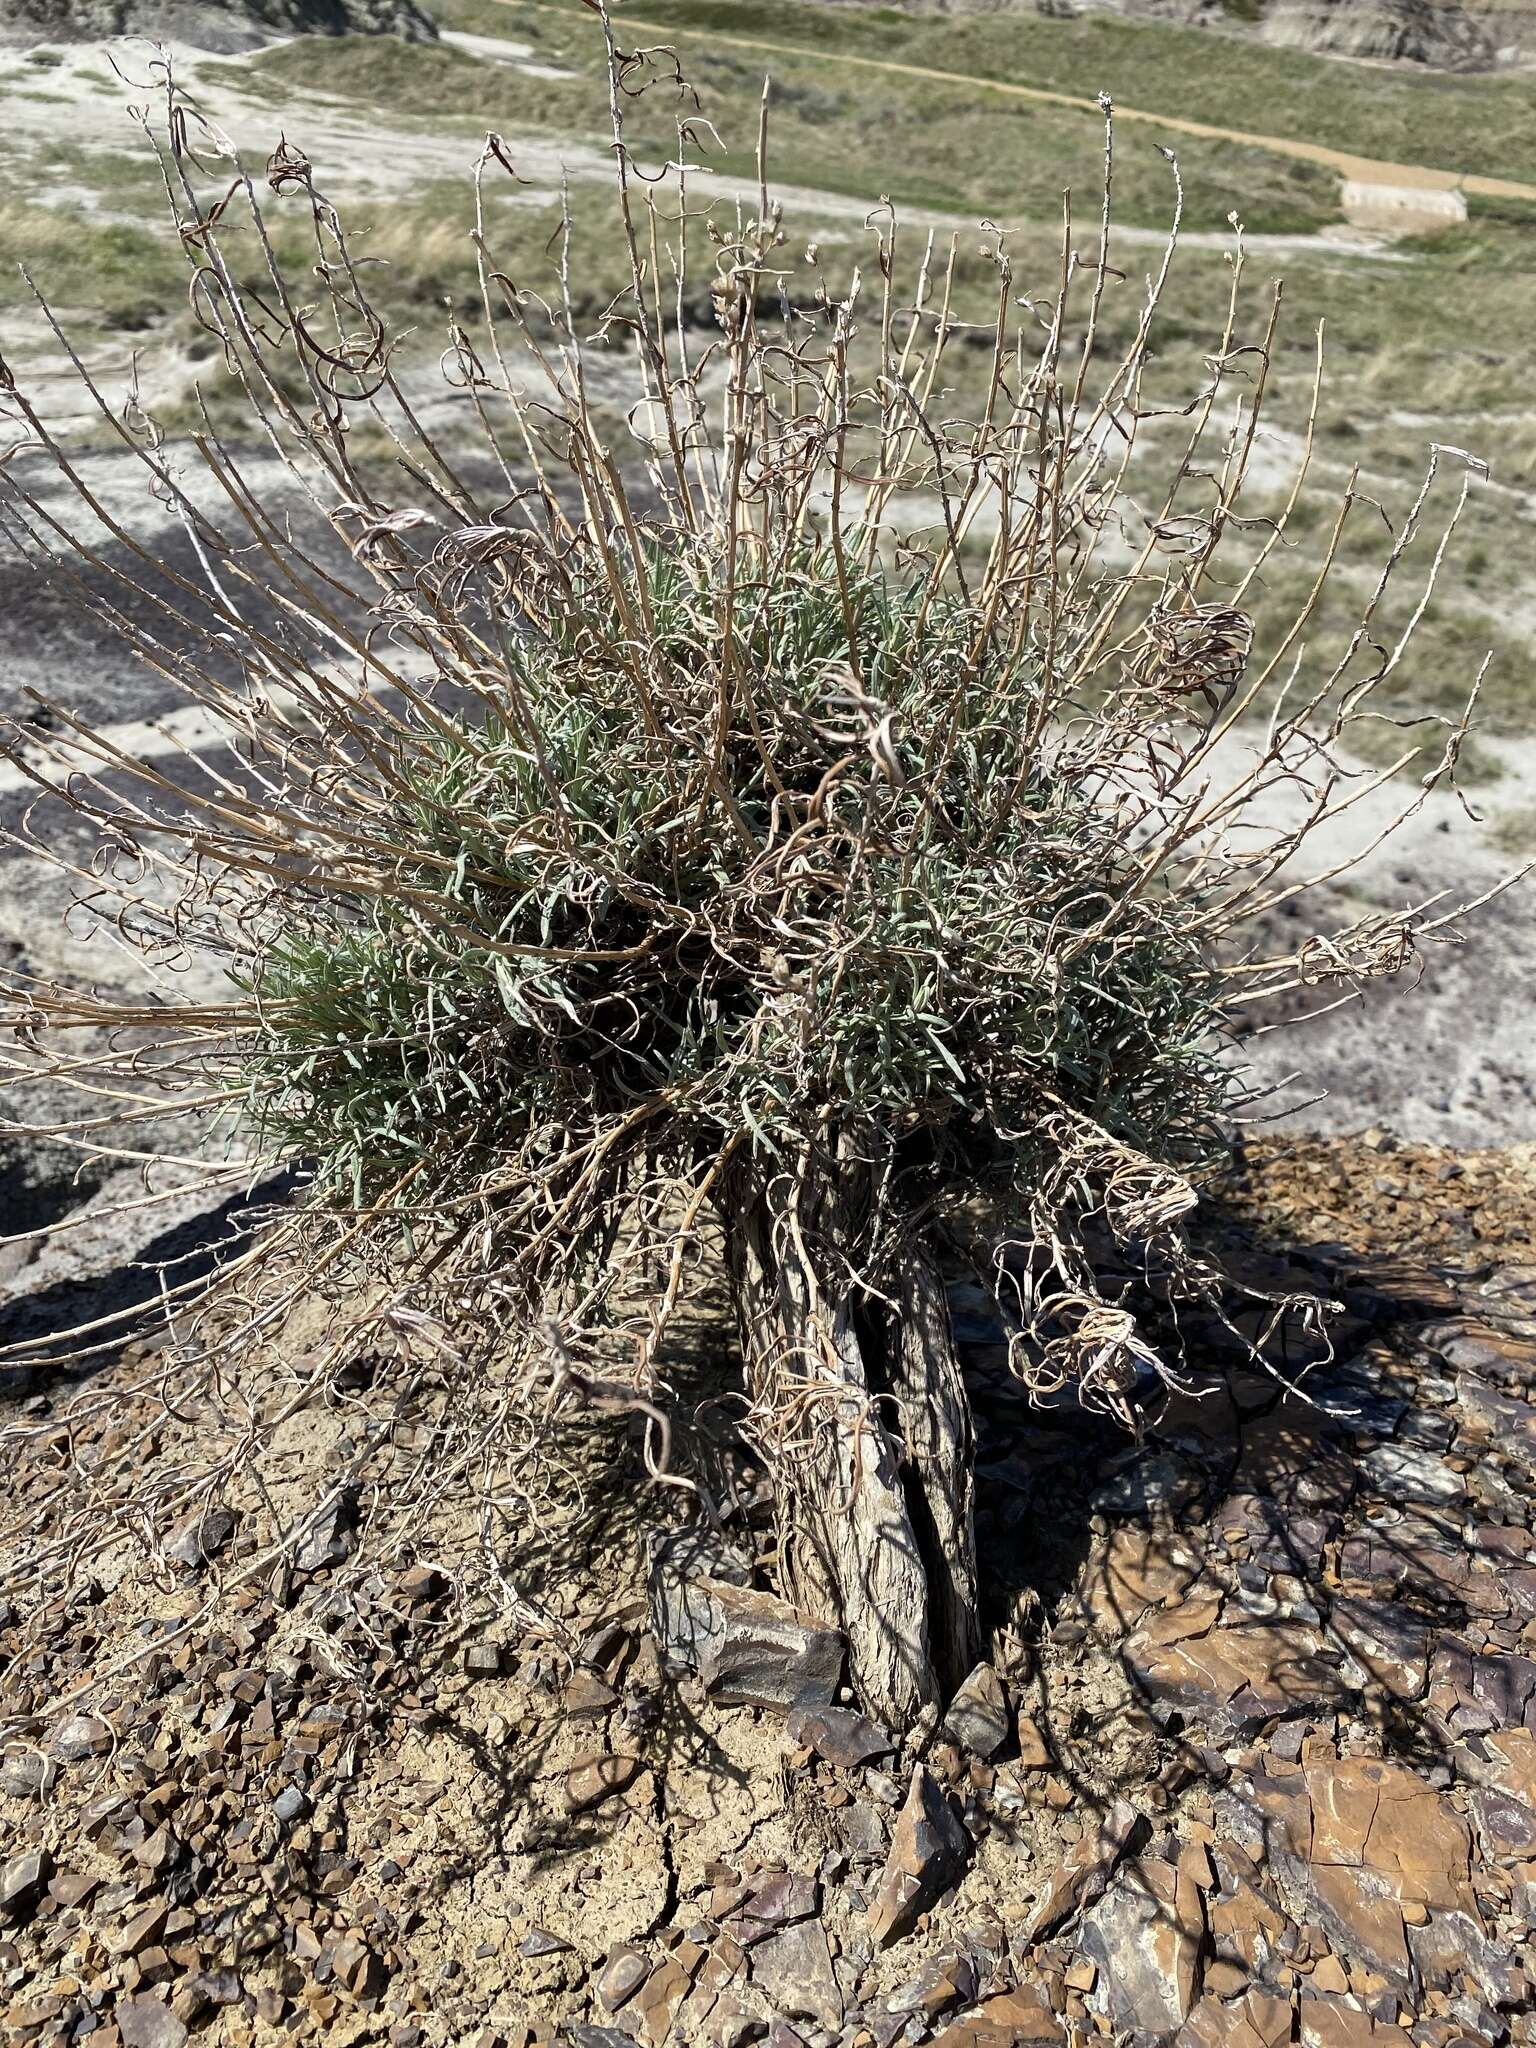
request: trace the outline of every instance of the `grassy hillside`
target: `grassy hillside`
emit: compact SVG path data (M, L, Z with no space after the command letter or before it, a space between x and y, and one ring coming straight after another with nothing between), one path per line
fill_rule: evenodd
M719 172L750 174L765 70L772 74L772 166L777 181L862 199L888 195L899 203L972 217L987 211L1054 213L1064 188L1091 193L1102 177L1102 123L1073 110L1004 100L978 106L975 91L913 78L834 70L819 58L756 56L701 37L682 52L689 92L679 93L655 66L646 93L628 108L630 142L643 155L662 161L676 153L678 120L693 119L695 146ZM554 79L488 64L451 46L428 50L356 38L327 48L322 67L309 44L289 43L258 62L275 105L293 85L317 86L341 100L388 106L415 120L473 119L513 137L521 130L600 136L606 121L606 89L597 71L592 18L488 0L450 0L437 11L442 25L529 42L548 65L571 75ZM1326 170L1259 151L1185 137L1179 149L1191 227L1223 230L1234 207L1253 232L1311 232L1337 216L1337 180ZM1126 128L1117 147L1117 212L1124 224L1161 227L1174 203L1171 171L1149 132Z
M1133 22L1103 12L1062 20L1022 13L935 18L890 9L818 4L818 0L644 0L635 16L692 32L716 32L781 40L820 52L834 70L848 56L891 60L1092 98L1102 90L1129 105L1261 134L1307 140L1361 155L1517 180L1536 179L1536 97L1528 74L1454 76L1354 65L1168 25ZM579 0L547 0L550 5L579 7ZM464 0L436 12L453 15Z

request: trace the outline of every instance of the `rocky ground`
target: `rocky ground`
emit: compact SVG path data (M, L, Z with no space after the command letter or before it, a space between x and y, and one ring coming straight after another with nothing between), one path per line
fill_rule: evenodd
M1275 1356L1276 1373L1211 1371L1189 1391L1150 1402L1140 1443L1068 1402L1033 1410L1009 1376L983 1303L956 1291L980 1429L979 1505L992 1652L938 1726L901 1750L837 1696L824 1645L749 1586L727 1556L666 1542L646 1582L642 1523L612 1472L600 1484L584 1553L564 1559L556 1626L461 1627L434 1557L348 1580L349 1529L325 1525L277 1582L236 1571L250 1532L229 1513L188 1528L158 1567L106 1569L0 1610L0 2038L135 2048L298 2039L599 2047L769 2039L774 2048L1077 2042L1473 2044L1536 2041L1531 1954L1536 1921L1536 1167L1530 1148L1461 1155L1370 1135L1258 1146L1215 1227L1226 1257L1251 1278L1318 1284L1345 1304L1333 1360ZM66 1385L25 1398L31 1448L12 1481L6 1522L69 1511L57 1475L114 1447L72 1434ZM311 1473L325 1418L293 1439L285 1484ZM212 1621L193 1622L210 1584L225 1588Z

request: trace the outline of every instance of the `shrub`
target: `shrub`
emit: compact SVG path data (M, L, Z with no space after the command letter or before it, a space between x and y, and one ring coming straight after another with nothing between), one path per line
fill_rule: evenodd
M445 373L482 428L471 450L433 424L310 164L283 145L268 168L279 211L307 216L319 260L287 266L248 176L210 210L175 139L166 159L201 316L296 488L280 496L209 423L195 450L232 511L190 491L142 416L120 432L195 535L200 581L162 561L158 583L54 523L38 474L92 492L23 396L14 401L40 454L13 468L31 544L95 575L79 592L231 736L240 765L176 778L67 723L48 778L109 849L100 868L121 932L156 961L178 951L228 963L228 999L122 1004L13 974L11 1018L29 1074L105 1089L121 1128L164 1106L233 1135L211 1178L233 1188L280 1164L302 1169L304 1189L215 1283L189 1281L158 1383L245 1404L225 1479L364 1357L395 1396L339 1487L371 1486L373 1549L404 1544L425 1500L477 1499L490 1548L537 1503L558 1423L583 1406L635 1414L653 1479L708 1492L672 1455L662 1344L717 1229L735 1297L744 1359L741 1435L773 1485L781 1589L843 1627L863 1700L904 1724L965 1670L978 1642L967 1397L945 1314L942 1260L968 1240L1008 1317L1019 1376L1123 1414L1141 1371L1173 1371L1105 1259L1184 1313L1224 1299L1185 1228L1244 1091L1224 1040L1233 1009L1303 985L1334 1001L1452 928L1445 910L1386 912L1265 947L1267 922L1302 896L1296 853L1414 752L1366 774L1342 749L1405 661L1411 634L1373 646L1388 587L1422 561L1431 472L1354 633L1324 656L1308 645L1340 527L1297 616L1256 642L1251 600L1290 516L1254 528L1243 501L1275 326L1239 340L1239 288L1217 322L1208 383L1173 411L1151 389L1155 327L1178 225L1125 354L1102 348L1100 310L1115 281L1107 215L1032 297L993 237L985 305L931 249L904 279L894 222L877 223L870 274L834 289L814 254L797 259L769 200L714 220L709 332L687 312L697 221L632 176L622 121L634 60L612 58L623 276L592 336L572 311L580 259L565 222L550 305L517 282L487 241L482 187L510 163L493 137L478 169L474 245L484 328L451 327ZM268 1388L247 1361L298 1297L343 1303L327 1343ZM179 1468L156 1483L106 1464L90 1484L162 1521L221 1477ZM1405 808L1452 775L1466 721L1447 726ZM407 1455L394 1421L428 1404L432 1461ZM74 1128L99 1149L99 1106ZM167 654L157 613L188 636ZM1260 1320L1318 1306L1276 1299Z

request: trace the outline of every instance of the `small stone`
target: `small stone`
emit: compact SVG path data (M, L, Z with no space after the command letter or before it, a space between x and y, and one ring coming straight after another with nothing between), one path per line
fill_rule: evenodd
M0 1917L19 1921L29 1918L38 1905L54 1867L52 1855L46 1848L38 1848L15 1855L0 1868Z
M569 1951L570 1943L543 1927L533 1927L519 1945L518 1953L526 1959L536 1959Z
M272 1811L275 1818L285 1824L300 1820L308 1810L308 1801L303 1791L298 1786L288 1785L283 1788L273 1800Z
M620 1946L611 1951L596 1980L595 1989L598 2000L607 2012L617 2011L637 1991L648 1975L651 1966L643 1952L633 1946Z
M188 2026L167 2004L157 1997L142 1995L119 2001L113 2014L125 2048L182 2048L188 2039Z
M333 1979L358 2000L372 2000L381 1995L387 1980L387 1974L381 1958L357 1935L348 1935L338 1942L332 1952Z
M57 1766L52 1760L36 1750L9 1751L0 1762L0 1790L15 1798L42 1799L48 1794L57 1778Z
M48 1886L48 1894L58 1906L67 1909L77 1907L88 1901L101 1886L103 1880L93 1875L70 1873L61 1873L52 1878Z
M338 1498L330 1502L321 1510L297 1548L293 1561L296 1570L311 1573L345 1562L356 1546L357 1495L345 1488Z
M54 1729L51 1739L51 1746L55 1755L65 1762L78 1762L106 1752L112 1745L112 1732L105 1722L95 1716L80 1714L69 1717Z
M927 2019L937 2018L957 2005L969 2004L976 1995L978 1980L975 1964L966 1956L950 1953L933 1958L919 1971L918 1975L886 2000L886 2010L892 2014L918 2014Z
M808 1699L802 1696L791 1705L786 1721L786 1732L791 1740L811 1748L826 1761L844 1768L853 1768L890 1753L895 1746L891 1734L868 1717L842 1707L820 1704L814 1695Z
M1018 1764L1023 1771L1031 1772L1049 1769L1052 1761L1052 1755L1045 1737L1035 1720L1026 1714L1021 1713L1017 1722Z
M586 1811L630 1788L642 1769L639 1757L622 1753L598 1752L583 1758L570 1768L564 1781L563 1798L567 1811L574 1814Z
M795 1704L833 1704L841 1679L844 1647L840 1633L801 1614L785 1602L748 1586L748 1567L708 1532L689 1530L660 1539L653 1549L649 1583L649 1609L653 1633L663 1658L672 1665L696 1671L710 1691L723 1702L764 1705L786 1710Z
M173 1533L165 1545L166 1553L172 1560L191 1570L201 1570L225 1549L233 1538L236 1526L236 1515L227 1506L216 1504L208 1507L198 1516L194 1516Z
M164 1900L154 1900L130 1918L116 1942L111 1945L120 1957L136 1957L158 1943L165 1930L170 1909Z
M397 1596L402 1603L413 1609L430 1606L442 1598L449 1589L449 1578L440 1568L429 1563L418 1562L404 1570L397 1583Z
M593 1672L577 1666L567 1682L562 1697L562 1705L567 1716L574 1719L599 1719L617 1705L618 1696L615 1690Z
M966 1678L952 1700L941 1726L951 1740L984 1759L994 1756L1012 1733L1008 1703L1000 1680L990 1664L980 1662Z
M142 1868L156 1874L170 1870L181 1858L181 1844L175 1833L167 1826L162 1824L136 1846L133 1852L134 1861Z
M913 1767L907 1799L898 1818L887 1861L867 1913L867 1928L877 1946L885 1946L909 1933L919 1917L963 1875L970 1849L969 1839L949 1800L921 1763Z
M722 1929L744 1948L749 1948L784 1926L813 1916L818 1909L819 1897L816 1879L781 1871L758 1881L736 1907L720 1919Z
M491 1642L478 1642L466 1646L463 1653L463 1667L467 1676L478 1679L500 1676L503 1665L503 1651L501 1645Z

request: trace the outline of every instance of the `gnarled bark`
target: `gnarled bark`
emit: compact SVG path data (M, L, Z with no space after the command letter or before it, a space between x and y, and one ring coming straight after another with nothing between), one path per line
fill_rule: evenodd
M975 1649L974 1551L970 1516L971 1440L969 1413L937 1269L920 1255L896 1278L896 1315L870 1300L837 1252L852 1242L855 1177L808 1179L766 1172L741 1175L722 1204L755 1438L767 1458L776 1493L779 1590L815 1618L836 1621L846 1636L852 1682L868 1710L901 1730L967 1670Z
M947 1298L937 1264L925 1249L913 1248L893 1278L894 1318L887 1317L886 1367L891 1391L899 1401L906 1456L905 1469L908 1500L928 1574L930 1652L940 1684L947 1697L973 1668L980 1651L974 1533L974 1437L970 1405L951 1331Z

